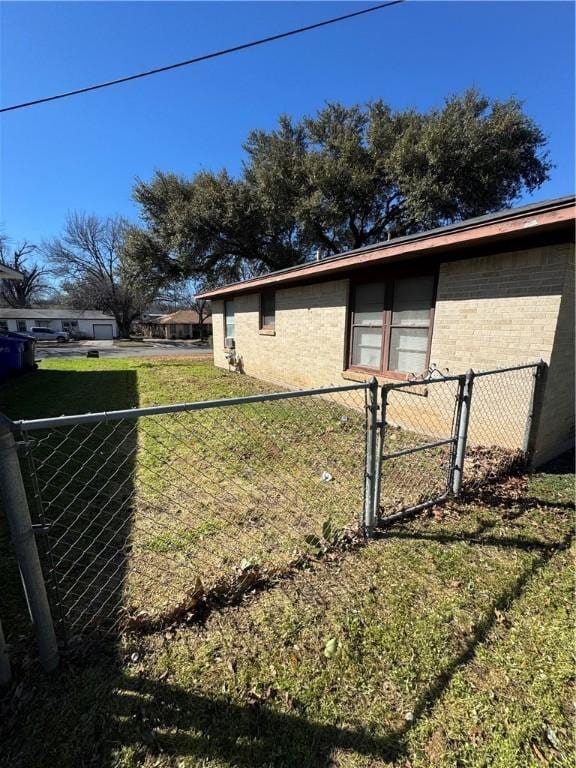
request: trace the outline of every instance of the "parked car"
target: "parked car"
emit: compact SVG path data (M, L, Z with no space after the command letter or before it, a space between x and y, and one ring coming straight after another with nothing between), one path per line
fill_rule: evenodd
M33 327L27 332L38 340L47 341L68 342L70 339L70 335L68 331L61 330L57 331L46 327Z

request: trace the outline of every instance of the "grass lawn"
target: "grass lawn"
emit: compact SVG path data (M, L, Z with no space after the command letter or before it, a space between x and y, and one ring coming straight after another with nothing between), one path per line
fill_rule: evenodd
M240 608L213 614L204 626L178 627L149 636L124 639L116 659L89 650L84 659L70 662L50 681L31 670L19 695L3 712L4 738L0 765L42 768L88 766L211 766L340 766L423 766L572 766L573 586L572 555L566 544L573 527L570 512L572 481L568 475L543 474L499 486L490 497L445 508L441 516L420 518L337 562L320 565L286 586L257 595Z
M53 567L58 576L59 599L69 634L73 636L89 624L105 629L130 614L156 621L190 601L190 591L222 589L225 579L252 579L265 568L270 576L317 548L317 539L330 528L332 538L346 525L357 525L362 506L365 439L364 390L341 394L337 400L303 398L187 413L180 413L43 430L30 433L35 445L31 448L50 537ZM252 394L272 390L271 385L213 368L209 359L175 360L72 360L44 362L39 373L14 383L4 393L4 411L13 418L114 409Z
M65 661L62 670L49 681L27 662L17 671L23 682L0 710L0 766L45 768L87 766L245 768L249 766L318 766L322 768L461 766L572 766L573 578L570 539L573 529L573 476L569 467L559 465L539 474L507 480L404 525L391 528L365 547L316 561L271 589L249 595L241 605L214 611L200 624L177 623L152 634L124 636L116 649L89 648ZM174 361L113 360L51 361L37 378L31 377L4 391L2 407L12 418L247 394L263 384L212 369L208 362ZM324 430L306 436L331 449L320 449L320 463L295 463L289 471L296 476L349 449L357 433L343 417L342 404L326 403L320 419L297 411L252 415L261 426L263 416L285 452L311 424ZM1 590L0 614L14 634L18 601L3 604L11 589ZM154 422L136 435L139 455L161 435ZM232 465L238 474L244 465L271 467L273 456L247 456ZM252 530L253 524L234 527L235 562L244 556L242 530ZM159 546L182 556L193 543L168 540ZM131 524L147 539L135 505ZM37 386L53 377L58 384L59 403L52 388ZM294 420L298 429L286 432L278 426ZM139 462L131 474L153 471ZM135 494L138 504L154 502Z

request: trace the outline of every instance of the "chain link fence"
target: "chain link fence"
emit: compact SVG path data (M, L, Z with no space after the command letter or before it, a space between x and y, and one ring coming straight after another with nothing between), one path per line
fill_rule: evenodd
M239 580L246 586L261 578L278 578L331 531L357 527L363 507L367 385L352 385L311 394L291 393L155 409L138 409L125 413L21 423L22 451L32 515L43 535L45 571L61 631L69 639L90 630L111 633L134 624L160 626L208 594L231 593Z
M116 636L125 630L154 631L212 608L231 605L247 592L259 590L305 572L311 562L334 551L345 552L372 534L375 528L425 508L511 468L531 451L533 414L544 364L531 364L503 370L449 377L433 370L425 378L378 386L377 382L158 407L0 424L0 469L4 503L46 669L54 665L58 641L70 643L83 636Z

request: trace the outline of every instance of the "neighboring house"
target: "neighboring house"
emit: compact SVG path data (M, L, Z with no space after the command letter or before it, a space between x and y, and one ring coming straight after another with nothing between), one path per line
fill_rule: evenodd
M5 265L0 264L0 279L13 280L19 281L23 279L23 274Z
M212 332L212 318L207 316L201 326L198 313L194 310L180 310L170 314L155 317L149 316L146 321L137 324L137 332L149 337L172 339L192 339L207 338Z
M245 372L290 388L323 386L376 377L381 381L393 381L426 371L432 363L453 373L494 368L543 358L549 365L536 461L545 461L573 444L574 422L574 196L570 196L484 216L427 232L396 239L209 291L198 297L212 300L212 311L215 365L228 368L228 349L232 344Z
M20 308L0 307L0 329L24 332L29 330L33 327L46 327L56 330L66 330L78 338L101 339L112 339L118 336L117 327L114 317L97 310L78 310L65 307Z

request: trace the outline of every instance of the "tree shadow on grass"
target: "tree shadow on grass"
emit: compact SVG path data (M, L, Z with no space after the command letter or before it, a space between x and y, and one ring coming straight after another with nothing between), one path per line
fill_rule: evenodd
M449 687L454 676L471 662L497 622L526 591L534 577L559 553L570 545L572 534L551 544L542 545L513 584L499 594L477 623L465 644L437 674L433 682L422 690L413 708L413 720L377 733L365 729L312 721L303 703L272 690L262 699L246 691L240 700L232 701L224 696L210 696L164 679L151 679L144 670L139 677L122 670L114 657L88 652L83 660L70 659L56 677L44 680L33 701L28 701L14 717L5 717L6 747L0 765L11 765L30 749L31 764L42 768L57 764L65 768L81 765L107 766L118 763L118 753L123 751L127 765L153 764L158 756L163 764L203 765L209 761L236 768L277 766L281 768L326 767L335 750L347 751L370 759L401 763L408 756L410 730L427 716ZM494 545L499 541L495 536L493 542L471 540L473 546ZM503 546L512 547L513 543L506 541Z
M137 426L135 422L121 421L46 427L39 430L17 430L16 435L21 444L20 463L53 615L61 641L88 626L111 621L122 600L133 514L131 505L134 493L134 468L137 445ZM101 370L97 369L42 371L23 380L21 389L9 388L2 392L2 406L5 413L12 418L46 418L64 413L70 414L129 408L138 402L136 371L127 369ZM5 529L0 542L6 556L1 612L10 643L30 628L16 565Z
M107 749L121 745L149 755L166 755L173 759L194 758L200 765L211 759L236 768L275 766L286 768L309 766L327 766L335 749L392 762L407 758L409 732L436 704L450 685L453 677L473 659L478 649L487 639L499 616L521 597L531 581L556 553L567 548L573 539L571 534L552 546L541 544L540 551L511 587L501 593L477 624L463 649L440 671L435 680L420 696L413 710L413 719L386 734L375 734L364 730L313 722L297 713L277 711L285 705L280 694L272 694L272 703L255 700L242 704L222 698L210 698L164 681L124 677L114 697L111 738L103 741L103 764L112 758ZM494 545L495 541L472 541L472 543ZM512 541L504 541L503 546L514 546ZM517 544L524 549L524 541ZM301 708L297 701L294 709Z

